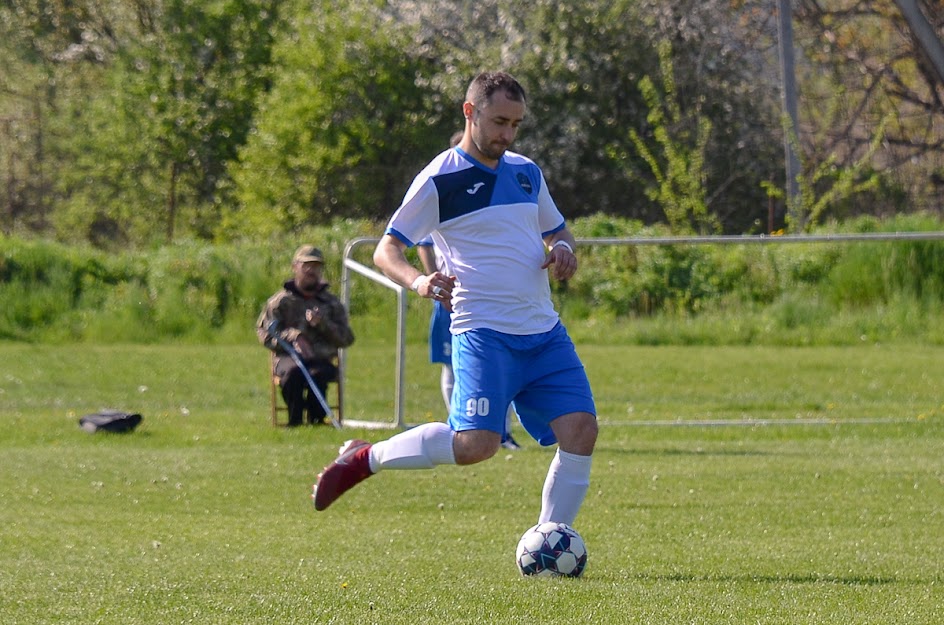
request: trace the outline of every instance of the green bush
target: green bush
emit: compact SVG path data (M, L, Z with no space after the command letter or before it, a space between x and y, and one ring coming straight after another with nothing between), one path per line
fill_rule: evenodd
M82 325L81 311L98 309L107 300L109 292L118 285L132 283L140 279L128 257L115 258L85 247L72 248L44 241L33 242L5 238L0 240L0 300L3 304L0 314L0 338L21 339L35 338L37 330L54 339L75 338Z
M579 249L580 270L567 284L552 282L554 300L565 319L578 323L591 340L614 334L638 343L776 342L794 344L909 339L940 340L942 324L938 319L944 293L944 241L896 241L721 245L595 245ZM186 242L154 249L117 253L45 242L0 237L0 339L37 341L156 342L165 340L238 343L255 340L254 322L265 301L290 274L290 256L301 241L320 246L326 255L325 277L340 295L341 260L347 243L359 237L378 238L383 225L343 219L325 227L302 231L291 241L247 241L216 244ZM396 312L395 299L389 290L353 273L350 311L360 338L390 334ZM821 227L818 233L942 231L941 219L925 214L880 221L870 217ZM664 227L645 227L639 222L596 216L575 220L571 227L578 238L668 237ZM429 303L412 296L407 300L411 340L424 340ZM371 268L372 243L358 248L353 259Z
M844 246L841 257L837 254L834 264L822 280L824 293L838 306L866 306L891 303L897 300L911 300L928 305L938 305L944 302L944 244L940 241L902 241L880 243L857 243ZM859 232L909 232L942 230L940 221L926 215L907 215L880 222L870 216L846 224L842 231Z
M290 276L291 255L300 242L311 242L322 248L326 256L326 277L339 292L340 263L345 243L377 228L368 222L342 221L332 226L300 232L296 240L273 243L243 242L214 245L189 241L155 249L113 253L86 247L72 247L46 241L0 238L0 299L5 303L0 311L0 339L43 341L156 342L166 340L219 341L244 341L254 338L254 322L266 299Z

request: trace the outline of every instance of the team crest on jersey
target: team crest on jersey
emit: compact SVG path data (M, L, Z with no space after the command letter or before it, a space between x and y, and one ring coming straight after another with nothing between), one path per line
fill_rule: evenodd
M530 179L523 173L519 172L516 176L517 181L521 187L526 193L530 195L533 189Z

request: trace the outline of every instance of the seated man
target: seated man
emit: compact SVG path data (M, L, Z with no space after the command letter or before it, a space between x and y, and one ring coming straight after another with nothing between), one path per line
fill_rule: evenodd
M274 330L282 340L292 345L308 369L323 398L329 382L337 380L338 371L333 361L339 348L345 348L353 344L354 338L345 309L339 299L328 291L328 284L322 281L323 256L320 250L310 245L303 245L295 252L292 262L293 279L286 281L282 289L269 298L257 322L257 334L262 344L276 354L275 373L279 378L282 396L288 408L290 426L302 425L305 412L309 424L324 423L325 412L317 398L310 390L304 375L289 354L284 351L271 331L275 322Z

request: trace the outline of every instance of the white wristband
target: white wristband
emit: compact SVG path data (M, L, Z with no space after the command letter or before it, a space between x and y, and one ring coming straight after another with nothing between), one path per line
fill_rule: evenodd
M418 288L419 284L425 277L425 275L421 274L413 281L410 287L411 291L418 292Z
M567 241L563 240L558 240L552 245L551 249L561 246L566 248L571 254L575 254L573 248Z

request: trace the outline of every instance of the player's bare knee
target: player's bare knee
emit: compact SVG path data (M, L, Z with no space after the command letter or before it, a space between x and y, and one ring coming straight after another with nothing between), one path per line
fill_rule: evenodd
M559 448L563 451L579 455L591 455L595 446L598 434L598 425L595 416L588 413L580 412L561 416L550 424L558 440Z
M457 465L466 465L478 463L488 459L496 454L500 446L501 438L499 434L483 430L471 430L456 433L454 440L454 452Z

